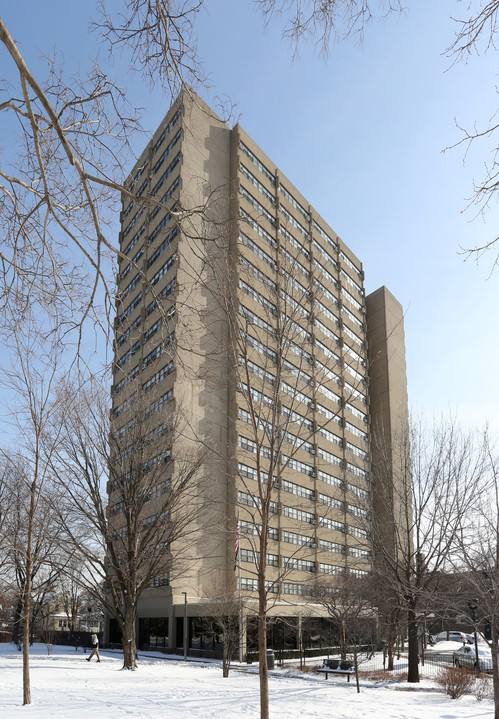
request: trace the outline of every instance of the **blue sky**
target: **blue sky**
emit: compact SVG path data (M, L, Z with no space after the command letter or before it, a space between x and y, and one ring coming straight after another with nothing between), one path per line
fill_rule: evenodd
M496 408L499 403L499 338L497 314L498 270L490 276L493 255L484 257L478 265L459 254L459 248L485 243L498 229L498 213L495 204L484 219L465 209L475 179L480 179L489 154L486 143L472 147L463 165L464 147L441 152L461 138L455 122L467 127L487 121L497 107L495 54L471 58L468 63L455 65L442 53L452 40L456 27L450 16L459 16L464 4L449 0L430 4L409 0L406 13L370 25L361 44L352 39L332 46L327 63L317 55L312 44L302 46L299 57L292 61L289 45L280 38L281 25L276 19L266 29L253 4L244 0L208 0L198 22L199 49L211 86L199 92L214 107L218 96L227 96L237 103L237 120L300 190L363 262L368 293L384 283L404 305L410 404L427 416L453 410L466 424L483 425L486 420L499 432ZM87 63L88 55L95 53L97 37L86 32L92 4L49 0L6 4L1 14L36 70L37 57L56 48L64 52L68 65ZM125 65L116 64L116 72L126 79L132 101L144 107L144 124L153 131L169 107L169 98L131 78ZM2 77L7 60L1 53ZM137 145L138 153L145 141L142 136Z

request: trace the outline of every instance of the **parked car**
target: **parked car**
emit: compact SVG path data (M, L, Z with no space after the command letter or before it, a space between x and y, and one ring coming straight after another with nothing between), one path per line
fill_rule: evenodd
M461 648L453 653L453 662L455 666L476 669L477 667L477 660L474 646L464 645ZM482 671L492 671L492 656L490 648L480 645L478 648L478 668Z
M444 641L455 641L465 643L473 643L474 640L473 635L468 634L461 631L451 631L447 632L445 631L437 634L433 637L436 643Z

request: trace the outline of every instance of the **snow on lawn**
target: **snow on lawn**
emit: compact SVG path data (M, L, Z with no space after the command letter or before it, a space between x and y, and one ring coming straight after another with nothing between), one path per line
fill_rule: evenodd
M32 704L22 708L22 655L11 645L0 646L0 719L16 719L21 715L30 719L102 719L107 716L116 719L239 719L259 719L258 676L254 673L232 671L229 679L223 679L219 663L200 663L142 657L137 672L120 671L123 662L119 655L101 652L101 663L88 663L81 649L77 653L73 648L55 647L49 657L43 644L31 646L31 680ZM356 694L355 683L347 683L345 677L332 677L327 681L313 674L295 675L288 670L277 670L270 678L270 719L368 719L375 716L385 719L476 719L493 715L492 701L488 698L479 704L473 694L453 701L436 689L434 683L427 679L419 685L379 685L363 680L360 694Z

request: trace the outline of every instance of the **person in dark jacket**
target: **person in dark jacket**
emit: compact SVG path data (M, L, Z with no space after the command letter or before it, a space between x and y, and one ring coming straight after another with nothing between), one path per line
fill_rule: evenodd
M100 658L98 648L99 650L99 642L98 637L96 634L92 634L91 638L92 650L92 651L90 655L87 659L87 661L90 661L95 654L97 658L97 662L100 662Z

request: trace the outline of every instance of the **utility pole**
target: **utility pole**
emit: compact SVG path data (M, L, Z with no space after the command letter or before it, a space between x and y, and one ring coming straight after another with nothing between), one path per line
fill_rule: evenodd
M187 659L187 639L188 635L187 630L187 592L181 592L184 596L184 611L183 634L183 641L184 661L188 660Z

